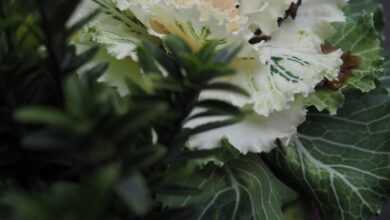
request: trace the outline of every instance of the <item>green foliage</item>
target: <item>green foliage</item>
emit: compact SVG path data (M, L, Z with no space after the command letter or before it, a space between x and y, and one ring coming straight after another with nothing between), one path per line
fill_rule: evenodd
M235 74L228 66L241 47L217 48L217 44L212 41L195 54L185 42L174 36L169 36L161 42L147 41L142 43L137 50L143 82L142 86L130 76L126 83L131 90L128 96L120 96L116 90L97 80L109 67L105 64L90 65L90 61L99 50L92 48L78 55L75 48L68 42L71 35L98 13L94 12L68 28L68 22L79 1L75 0L51 1L47 0L26 1L1 1L0 62L0 106L1 114L0 135L2 188L0 194L1 219L29 220L70 219L178 219L192 216L193 212L185 207L162 208L160 203L153 198L167 186L174 194L184 188L177 184L160 184L170 167L177 163L188 163L195 167L202 158L213 156L215 152L209 151L194 153L184 150L187 140L193 135L238 122L244 114L231 104L216 100L198 100L199 94L206 90L218 90L246 95L245 91L233 85L213 82L216 77ZM210 116L228 116L226 121L201 125L191 129L184 129L183 125L188 121ZM190 117L195 108L200 108L204 111Z
M119 169L115 165L101 170L98 174L91 175L87 178L83 178L80 184L70 183L64 183L56 184L50 187L44 192L34 191L30 193L26 193L18 191L14 191L13 193L9 193L2 198L4 204L14 207L12 219L19 220L30 219L32 220L75 219L115 219L116 216L111 215L105 210L112 205L109 203L115 203L116 198L112 196L112 191L119 174Z
M334 115L338 113L337 112L339 108L344 102L345 98L342 92L340 91L334 91L322 89L315 92L305 99L307 106L315 106L315 107L318 111L322 111L327 110L330 114Z
M0 5L1 17L0 21L1 25L0 58L0 107L1 111L0 118L1 123L0 134L0 147L3 153L1 157L3 168L10 168L5 175L20 179L23 184L30 185L29 181L24 181L30 178L34 179L38 173L42 174L42 170L51 167L43 160L35 161L34 156L22 147L21 140L34 127L22 125L13 119L13 115L16 110L27 105L44 105L61 108L63 104L63 80L81 66L93 55L94 49L79 55L75 55L75 48L67 43L67 39L73 33L64 30L74 29L74 27L66 28L66 20L70 17L73 10L77 5L78 1L43 1L39 2L33 1L2 1ZM32 170L25 170L26 166Z
M324 113L313 112L309 114L307 121L300 129L299 138L292 146L284 147L277 150L269 157L269 162L275 165L284 176L290 176L290 181L297 184L315 199L321 207L324 220L339 219L353 220L366 219L381 212L383 203L388 197L390 182L390 171L388 166L389 150L388 145L390 135L388 129L389 122L388 117L390 98L384 89L380 88L369 94L363 94L359 92L352 92L347 95L344 108L340 110L337 116L330 116Z
M383 32L383 17L382 10L378 3L374 0L352 0L346 9L347 22L335 25L337 32L329 41L333 46L343 49L343 51L350 52L354 55L359 57L360 62L359 67L353 71L353 75L347 80L346 87L351 88L355 88L365 92L371 91L376 88L375 81L384 74L383 64L383 49L382 44Z
M286 219L283 212L284 205L292 202L297 199L297 195L276 178L262 161L259 155L251 155L235 157L226 160L222 166L211 164L202 169L195 169L195 172L187 167L180 166L178 170L167 175L167 182L175 182L190 189L194 189L192 193L177 194L175 195L170 194L166 195L162 193L160 198L167 207L178 207L189 206L193 208L194 214L192 219L205 220L237 219L248 220L275 220ZM197 193L196 189L202 193Z
M358 58L359 66L352 71L352 75L347 79L342 88L336 91L324 88L319 90L308 99L308 104L313 105L320 111L327 110L332 114L336 113L337 109L343 105L343 91L354 89L360 90L364 92L368 92L376 88L376 84L379 78L384 75L384 70L383 65L384 61L383 52L383 30L384 22L382 9L377 0L351 0L345 8L346 22L334 24L335 33L331 38L327 40L328 44L340 49Z
M384 201L389 198L390 171L388 167L388 157L389 153L388 144L388 123L389 100L388 91L387 72L388 61L383 66L382 40L383 16L377 2L373 0L367 0L361 1L353 0L346 9L347 20L346 24L337 24L336 28L340 31L330 41L333 45L360 57L360 67L353 71L353 76L347 81L347 85L343 89L345 93L345 105L335 116L313 110L309 112L307 120L300 128L298 138L291 146L287 147L282 146L267 157L267 161L285 181L299 188L303 192L308 195L321 207L322 215L324 220L342 219L349 220L366 219L381 212ZM339 96L332 97L330 91L321 91L323 96L316 101L330 101L334 107L336 99L342 100ZM378 83L378 77L381 81L378 89L374 90ZM316 107L323 106L324 102L319 102ZM361 93L372 91L368 94Z

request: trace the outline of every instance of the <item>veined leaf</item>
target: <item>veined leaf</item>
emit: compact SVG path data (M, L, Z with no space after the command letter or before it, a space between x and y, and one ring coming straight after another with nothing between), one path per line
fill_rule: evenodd
M345 105L339 112L337 116L331 116L325 113L309 113L307 121L300 129L298 137L292 146L286 146L276 150L269 158L269 162L279 169L281 175L288 177L288 181L293 181L307 191L318 203L322 209L323 220L364 220L381 212L384 201L389 198L390 182L390 114L390 97L384 89L379 88L368 94L363 94L359 92L352 92L347 95Z
M273 175L262 161L258 155L247 155L227 162L221 167L210 165L206 168L196 173L180 172L172 172L173 174L167 180L188 187L200 189L200 194L164 196L160 198L166 207L177 208L188 206L193 208L195 212L193 219L202 220L240 219L241 220L282 220L286 219L282 211L283 205L296 199L296 194L282 183Z
M335 28L337 32L329 41L329 43L338 48L344 49L343 51L352 53L352 55L359 57L360 63L358 68L354 70L351 77L347 81L347 87L351 88L355 88L365 92L375 89L375 80L381 76L384 72L383 65L382 31L380 28L382 27L383 19L382 14L377 2L374 0L351 0L346 10L347 21L343 23L335 24Z
M386 60L384 65L385 73L380 79L381 85L388 90L390 90L390 57L388 56L387 55Z
M336 114L339 107L341 107L344 102L344 98L345 98L341 91L321 90L316 91L318 92L313 93L310 95L305 99L306 105L311 106L315 106L318 111L322 111L327 110L330 114L334 115Z
M383 50L382 46L383 36L382 30L383 26L383 16L377 0L350 0L345 10L346 22L333 24L336 32L327 42L336 48L340 48L345 52L357 57L359 61L359 67L352 70L352 75L345 81L342 90L337 92L329 90L320 91L309 98L308 103L315 106L319 111L327 110L333 114L343 103L341 91L346 89L358 89L364 92L368 92L376 88L376 80L382 76L384 72L383 63Z

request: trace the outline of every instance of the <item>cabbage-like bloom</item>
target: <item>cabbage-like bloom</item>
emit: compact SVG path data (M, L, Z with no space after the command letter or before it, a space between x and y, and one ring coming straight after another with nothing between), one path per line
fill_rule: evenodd
M116 8L110 13L116 16L121 16L129 21L124 25L114 25L115 21L101 18L92 25L92 35L93 40L106 46L109 52L119 60L125 57L134 58L134 49L139 40L147 36L161 37L168 34L175 34L187 41L195 52L208 40L213 39L220 40L228 44L244 42L244 48L232 65L238 71L235 76L218 79L235 84L245 89L250 93L250 97L242 97L237 95L214 92L201 93L201 98L215 98L228 101L237 106L252 110L248 117L238 124L218 129L193 137L189 142L189 147L205 149L216 147L222 138L228 139L232 145L243 153L252 152L267 152L273 148L275 140L279 139L288 142L295 134L298 126L304 121L306 113L304 99L314 92L317 85L325 79L332 80L337 79L343 61L341 57L344 51L338 50L325 54L321 48L327 38L333 34L332 22L345 22L342 8L348 0L95 0L103 7L110 8L113 4ZM188 123L186 127L192 127L205 121ZM210 117L211 122L219 119ZM132 16L136 17L137 21L131 20Z

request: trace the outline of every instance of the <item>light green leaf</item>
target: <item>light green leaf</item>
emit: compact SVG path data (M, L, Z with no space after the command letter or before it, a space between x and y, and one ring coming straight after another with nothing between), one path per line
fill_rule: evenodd
M268 158L270 163L274 164L276 169L289 180L294 182L307 191L320 206L322 211L323 220L365 220L372 216L380 213L384 201L389 198L390 180L390 97L384 89L379 88L368 94L357 92L347 94L345 106L340 110L337 116L331 116L325 113L309 113L306 123L300 127L298 138L291 146L282 147L273 152Z
M331 90L325 91L320 91L309 97L307 104L314 105L319 111L328 110L331 114L336 113L337 109L342 103L341 91L348 89L358 89L364 92L368 92L376 88L376 80L383 76L384 71L383 64L383 50L382 46L383 36L382 32L383 24L383 16L380 6L376 0L351 0L345 10L347 21L344 23L334 23L335 33L331 38L327 40L329 44L337 48L341 48L344 52L349 52L353 55L359 57L360 63L359 67L353 70L352 76L348 79L343 88L339 90L340 94Z
M188 195L166 196L161 196L164 205L170 207L181 207L188 206L193 208L195 212L194 219L201 220L213 220L230 219L234 220L238 219L243 220L284 220L286 219L282 211L282 206L296 199L296 194L277 179L262 161L258 155L248 155L225 163L224 167L215 166L211 164L205 169L194 173L186 171L182 172L175 172L167 181L190 188L198 189L201 193Z
M381 10L378 3L374 0L351 0L348 7L345 9L347 18L347 22L343 23L335 24L336 33L332 38L328 40L331 45L343 49L344 52L351 52L354 56L358 56L360 60L360 64L358 68L354 70L352 76L346 81L346 88L355 88L365 92L375 89L375 80L379 78L384 73L383 64L382 32L383 20Z
M104 83L117 89L120 95L124 96L129 94L131 89L128 82L130 82L147 91L153 91L153 85L151 84L151 80L141 73L140 69L139 64L134 61L129 57L121 59L118 59L108 53L105 49L101 49L91 62L84 68L88 69L98 64L102 63L106 63L109 65L108 68L98 81ZM80 44L76 44L78 50L82 51L85 50L86 45Z
M149 90L151 89L146 78L141 74L140 70L139 65L130 58L118 59L108 54L105 50L101 50L98 54L93 61L97 63L102 62L108 63L109 65L108 69L104 75L98 80L118 89L119 93L122 95L128 95L130 89L127 83L129 81L138 85L143 88Z
M382 2L379 0L351 0L349 1L349 5L345 10L346 14L351 17L358 17L362 15L362 13L367 12L374 12L378 10L378 8L380 8L379 2Z
M306 105L316 107L317 110L320 111L328 110L330 114L334 115L336 114L339 107L341 107L344 102L344 96L340 91L324 90L320 90L314 93L313 93L308 97L304 99L306 103Z

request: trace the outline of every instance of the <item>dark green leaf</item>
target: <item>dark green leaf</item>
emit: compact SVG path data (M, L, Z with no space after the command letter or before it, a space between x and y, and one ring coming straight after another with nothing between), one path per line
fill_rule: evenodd
M21 122L39 124L43 124L60 127L65 128L72 128L75 121L64 113L56 109L54 109L46 107L30 107L18 111L15 115L15 118Z
M390 97L387 92L382 89L378 89L369 94L362 94L358 92L354 92L347 95L345 105L339 112L337 116L330 116L325 113L313 112L309 114L306 122L300 129L298 137L291 146L284 146L273 152L273 156L269 158L269 162L277 167L280 174L290 181L294 182L307 191L320 206L324 220L332 220L337 219L354 220L369 219L369 217L380 213L384 202L390 197L390 169L388 165L390 152L390 136L389 127Z
M217 53L214 59L214 62L219 63L230 63L238 54L241 51L242 47L243 46L240 45L236 46L232 46L226 47L223 49L217 52Z
M241 113L241 109L227 102L215 99L205 99L195 103L195 106L200 108L209 109L213 111L217 111L222 113L236 115Z
M192 53L192 49L190 47L185 41L178 37L173 35L169 35L164 39L164 43L172 54L176 57L180 57L185 54L190 54Z
M216 82L211 84L210 84L205 87L204 90L221 91L225 92L229 92L242 95L248 97L249 95L249 93L243 89L235 85L227 83L221 82Z
M126 202L130 209L131 209L138 215L142 215L146 214L151 207L151 199L147 187L146 183L142 176L138 174L134 174L125 180L120 183L117 188L117 192L118 196L122 198Z
M235 124L241 120L241 118L231 118L233 119L229 119L213 122L212 122L200 125L194 128L189 129L186 131L184 133L187 137L202 133L212 130L224 127Z
M188 219L207 220L235 219L248 220L279 220L286 219L282 211L283 205L296 199L296 194L274 177L270 171L257 155L248 155L225 163L223 167L219 167L211 165L202 170L193 173L186 170L181 170L174 172L167 178L167 182L171 182L198 189L202 192L198 194L178 195L160 195L159 197L166 207L182 207L189 206L195 211L195 215Z

